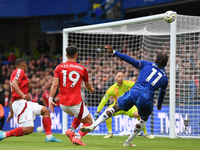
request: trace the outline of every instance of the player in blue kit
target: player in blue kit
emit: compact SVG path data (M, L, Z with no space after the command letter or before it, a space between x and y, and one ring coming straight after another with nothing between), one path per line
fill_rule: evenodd
M135 126L135 128L133 132L129 137L124 143L123 146L137 146L130 143L138 134L145 125L147 120L153 109L153 100L155 91L160 88L160 91L158 99L157 108L159 110L161 110L163 101L167 86L168 86L168 80L167 75L164 68L167 64L168 60L168 55L164 53L158 53L155 62L151 62L144 60L139 60L141 61L136 60L131 57L113 50L112 46L110 45L105 45L105 49L106 47L110 53L111 52L116 56L129 63L140 70L139 76L137 81L132 88L123 95L122 96L118 98L117 103L112 107L104 111L100 117L90 126L86 127L81 127L81 131L84 132L91 132L100 124L109 118L115 113L120 110L128 111L133 105L136 105L138 112L141 117L139 121Z

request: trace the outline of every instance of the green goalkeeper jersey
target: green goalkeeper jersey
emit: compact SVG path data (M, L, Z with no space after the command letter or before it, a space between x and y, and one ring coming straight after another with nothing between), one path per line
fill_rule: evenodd
M116 103L117 99L121 96L127 91L131 89L130 88L136 83L132 81L128 81L124 80L122 86L119 87L117 84L118 83L113 84L106 92L106 93L102 99L97 109L97 112L101 112L101 111L105 105L108 101L111 96L114 98L114 102L113 102L112 106Z

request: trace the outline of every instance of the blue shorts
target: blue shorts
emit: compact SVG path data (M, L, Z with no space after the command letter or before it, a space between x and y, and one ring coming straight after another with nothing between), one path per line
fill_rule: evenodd
M120 108L125 111L127 111L135 105L137 107L138 111L138 113L142 118L146 116L151 114L153 109L153 99L147 99L143 93L141 93L141 91L137 89L133 89L132 87L132 89L126 92L125 94L118 98L117 102L119 107Z

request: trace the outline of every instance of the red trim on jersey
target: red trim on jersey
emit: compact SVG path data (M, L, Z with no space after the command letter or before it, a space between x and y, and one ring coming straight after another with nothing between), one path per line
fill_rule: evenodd
M141 62L139 60L139 69L141 66Z
M18 68L16 75L14 78L15 80L19 80L20 75L21 71L22 70Z
M17 122L19 123L19 117L23 114L21 113L25 113L24 112L27 107L27 103L25 101L25 105L23 109L19 115L18 116Z
M80 111L78 117L79 120L81 120L83 113L84 108L83 101L81 103Z

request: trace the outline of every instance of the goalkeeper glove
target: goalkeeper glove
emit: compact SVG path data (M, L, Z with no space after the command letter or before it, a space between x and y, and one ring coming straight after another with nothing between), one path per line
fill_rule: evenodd
M97 111L94 116L94 120L96 121L98 119L99 115L99 113Z

